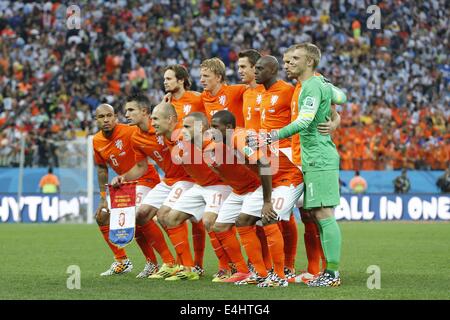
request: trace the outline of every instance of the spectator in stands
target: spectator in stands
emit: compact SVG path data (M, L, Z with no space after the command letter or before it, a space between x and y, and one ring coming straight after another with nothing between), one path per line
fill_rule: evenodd
M357 169L355 172L355 176L350 180L350 188L354 194L355 193L358 194L365 193L368 187L367 181L361 176L360 177L360 173Z
M450 168L447 168L447 169L443 175L437 180L436 184L440 189L442 193L450 193Z
M57 176L53 174L53 169L50 167L48 170L48 174L44 175L41 179L39 184L40 190L42 193L46 194L50 194L59 193L60 189L60 184L59 180Z
M394 192L397 193L405 193L409 192L411 184L409 179L407 176L407 171L406 169L402 169L402 171L401 175L397 177L393 180L394 188Z

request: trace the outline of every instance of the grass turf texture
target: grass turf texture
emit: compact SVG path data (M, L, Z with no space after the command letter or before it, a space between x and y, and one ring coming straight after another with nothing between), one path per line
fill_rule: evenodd
M198 281L182 281L170 282L161 280L139 279L134 278L143 269L144 259L135 242L127 247L127 252L134 265L133 272L122 276L100 277L99 274L107 269L114 259L95 225L48 224L0 224L0 250L1 254L0 299L165 299L295 299L449 299L450 277L448 270L449 263L450 223L358 222L345 222L340 224L343 236L343 243L341 273L343 284L338 288L309 288L301 284L291 284L286 288L257 288L253 286L239 287L232 284L211 282L211 275L217 271L217 262L207 238L204 266L207 274ZM69 265L78 265L81 270L81 290L67 290L66 283L69 275L66 271ZM378 265L381 270L381 289L369 290L366 285L369 275L366 271L369 265ZM299 223L299 242L296 266L299 271L306 266L303 239L303 226Z

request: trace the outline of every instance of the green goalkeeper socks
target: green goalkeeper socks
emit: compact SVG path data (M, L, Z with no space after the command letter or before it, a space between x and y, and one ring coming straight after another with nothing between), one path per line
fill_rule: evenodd
M327 262L327 266L326 271L334 276L336 271L338 271L339 267L341 252L341 247L342 243L341 232L339 227L334 216L329 218L323 219L318 221L319 223L320 235L323 249L325 257Z

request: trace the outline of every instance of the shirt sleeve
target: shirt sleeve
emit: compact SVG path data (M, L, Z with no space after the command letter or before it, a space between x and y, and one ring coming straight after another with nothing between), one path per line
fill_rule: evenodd
M341 105L347 102L347 98L345 93L339 88L330 83L330 84L332 91L332 96L331 103L334 104Z
M322 95L320 89L317 85L312 84L308 85L308 83L304 88L299 98L298 105L299 111L297 119L288 125L282 128L278 133L279 139L287 138L299 132L304 129L308 128L314 119L317 112Z

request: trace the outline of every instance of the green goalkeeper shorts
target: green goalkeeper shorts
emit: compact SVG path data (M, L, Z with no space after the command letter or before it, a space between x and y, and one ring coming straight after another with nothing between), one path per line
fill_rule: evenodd
M339 170L328 170L324 171L304 172L304 209L310 209L324 207L333 207L339 205L340 201L339 182Z

